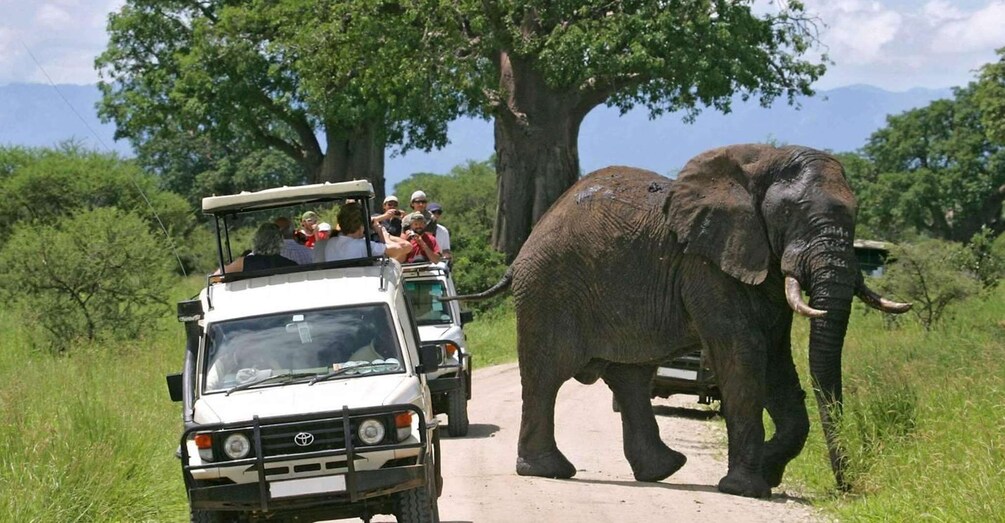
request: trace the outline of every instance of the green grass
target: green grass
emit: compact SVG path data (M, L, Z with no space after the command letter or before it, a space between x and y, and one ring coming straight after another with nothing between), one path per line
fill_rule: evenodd
M947 322L929 333L907 318L896 328L888 328L879 314L857 309L852 318L844 350L845 406L841 435L850 457L854 494L835 496L822 435L817 419L815 401L808 399L814 422L807 448L788 470L786 481L807 491L817 503L843 521L1005 521L1005 401L1005 289L999 289L988 301L973 300L963 304ZM808 323L799 320L794 329L793 342L805 389L809 390L806 352Z
M507 299L503 306L484 312L477 313L475 321L464 327L469 349L472 354L472 361L475 368L480 368L503 363L515 362L517 360L516 345L515 315L511 299Z
M186 521L187 508L179 464L174 455L180 429L180 408L168 400L164 376L180 368L184 343L182 331L172 317L151 328L149 337L113 347L75 345L66 356L57 356L31 347L31 324L21 324L9 312L0 312L0 384L0 492L0 521L75 521Z
M842 436L849 453L854 494L836 495L812 395L807 400L813 426L805 451L790 465L783 490L796 491L836 519L846 521L1005 521L1005 398L1005 288L988 300L968 302L942 327L928 333L906 318L898 328L888 328L880 315L857 307L848 333L844 358L846 402ZM0 417L0 521L183 521L188 515L179 465L174 455L180 428L180 408L167 398L164 375L180 369L184 341L182 328L171 316L152 328L146 338L113 347L75 346L63 357L32 349L30 325L21 324L10 312L0 312ZM481 314L466 329L476 368L515 361L515 318L510 301L506 306ZM796 363L809 391L806 350L808 323L797 319L793 335ZM204 280L195 277L180 284L175 299L192 296Z

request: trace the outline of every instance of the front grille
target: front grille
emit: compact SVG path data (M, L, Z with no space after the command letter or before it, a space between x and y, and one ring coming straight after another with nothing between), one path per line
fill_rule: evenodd
M261 430L262 451L265 457L341 449L346 447L346 441L341 418L334 418L327 420L274 425L262 425ZM306 433L313 436L313 440L309 445L301 446L296 443L297 434ZM354 433L357 426L357 420L350 419L350 428Z

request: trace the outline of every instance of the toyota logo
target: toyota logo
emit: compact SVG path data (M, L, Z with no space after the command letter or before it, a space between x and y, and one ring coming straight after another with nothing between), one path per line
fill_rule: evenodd
M294 442L297 446L304 447L310 446L314 441L314 435L310 433L305 432L301 432L296 434L294 438Z

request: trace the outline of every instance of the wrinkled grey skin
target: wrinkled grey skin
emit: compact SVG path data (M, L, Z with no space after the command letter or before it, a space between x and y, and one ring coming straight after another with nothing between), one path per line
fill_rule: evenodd
M719 381L728 432L728 472L717 487L725 493L764 498L780 483L786 464L802 450L810 423L791 353L790 331L793 315L784 295L784 276L794 277L810 295L810 306L827 312L826 317L811 320L810 365L838 484L844 489L844 456L834 437L832 415L841 411L841 352L853 295L861 279L852 246L856 203L839 161L826 153L801 147L775 147L752 144L713 149L692 159L674 181L645 170L611 166L584 177L563 195L536 226L501 282L484 293L460 298L477 299L496 294L511 284L515 299L523 406L517 465L518 474L558 478L572 477L576 470L557 447L554 436L554 405L559 387L571 377L588 384L603 378L621 406L625 454L638 481L659 481L685 465L685 456L667 447L661 439L649 398L649 387L658 363L703 344ZM762 411L766 408L778 431L765 442Z

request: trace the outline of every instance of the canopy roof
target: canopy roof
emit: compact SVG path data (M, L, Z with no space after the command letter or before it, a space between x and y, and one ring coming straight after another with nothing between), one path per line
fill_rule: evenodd
M371 183L367 180L355 180L345 182L316 184L302 186L273 188L254 192L244 191L238 194L222 196L214 196L203 198L202 203L203 212L207 214L222 214L270 208L291 205L350 198L364 199L373 197L374 193Z

